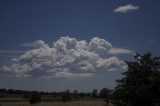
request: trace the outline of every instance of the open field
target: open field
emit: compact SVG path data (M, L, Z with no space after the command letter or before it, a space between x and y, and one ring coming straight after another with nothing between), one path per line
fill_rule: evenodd
M36 104L29 104L29 102L2 102L1 101L0 106L107 106L105 102L101 100L96 100L98 101L74 101L63 103L65 102L43 102Z

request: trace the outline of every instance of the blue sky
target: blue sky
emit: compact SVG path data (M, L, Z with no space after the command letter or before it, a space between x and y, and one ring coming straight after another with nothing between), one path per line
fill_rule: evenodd
M118 67L118 69L113 71L108 71L104 72L106 66L100 69L93 67L96 71L92 78L81 78L75 79L61 78L43 78L38 76L40 73L36 76L37 73L31 73L26 75L34 74L34 77L20 77L14 76L18 72L14 72L20 67L16 65L16 68L9 73L5 73L2 67L5 66L9 68L14 64L13 58L17 59L29 51L33 52L34 49L41 49L34 46L38 43L37 42L43 46L47 44L50 48L46 50L51 50L55 48L59 50L56 45L52 47L53 43L61 39L64 37L62 41L66 39L70 41L73 37L77 45L78 40L79 41L85 40L87 43L87 53L94 53L100 56L99 58L104 60L109 58L116 57L117 61L125 60L129 60L133 57L131 51L141 53L150 52L159 57L160 51L159 47L160 37L160 15L159 10L160 0L13 0L0 0L0 68L1 66L0 74L1 72L0 81L0 87L33 90L53 90L76 89L84 91L88 91L94 88L99 89L103 87L113 88L115 85L115 80L122 77L121 73L125 70ZM108 42L112 45L111 49L114 49L114 53L109 50L98 53L100 47L109 47ZM94 50L90 45L95 44L96 40L96 47L99 49ZM24 64L32 64L34 61L30 61ZM101 55L102 52L106 52L107 56ZM25 63L20 63L20 59L17 64L23 64ZM86 65L86 61L89 62L91 61L86 59L85 63ZM104 40L101 39L105 39L104 43L100 43ZM64 66L70 69L70 66ZM96 70L104 70L100 72ZM15 74L11 77L10 76L11 74ZM67 54L66 57L71 56ZM35 59L40 59L32 57ZM78 50L74 48L74 50Z

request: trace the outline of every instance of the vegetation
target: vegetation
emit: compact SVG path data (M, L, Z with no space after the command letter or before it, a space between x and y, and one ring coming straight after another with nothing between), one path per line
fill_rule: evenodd
M71 94L69 90L67 90L63 93L62 97L62 101L65 102L71 101Z
M113 104L116 106L159 106L160 100L160 62L160 58L158 57L151 57L153 56L149 53L147 53L143 55L136 54L135 59L137 61L129 61L127 62L128 66L128 71L124 73L125 77L120 80L117 80L118 84L118 85L115 89L113 96Z
M93 89L92 94L91 92L92 97L96 98L98 95L97 89Z
M76 90L74 90L73 95L74 98L77 99L78 99L78 91Z
M99 94L100 98L103 98L108 105L109 103L109 102L111 94L111 90L110 90L107 88L103 88L100 92L100 96Z
M41 102L41 96L39 92L33 91L31 95L30 102L29 100L30 104L33 104Z

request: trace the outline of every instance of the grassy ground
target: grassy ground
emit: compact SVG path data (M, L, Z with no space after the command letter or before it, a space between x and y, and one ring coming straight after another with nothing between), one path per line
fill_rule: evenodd
M27 102L2 102L1 101L0 106L107 106L105 102L100 100L96 100L98 101L73 101L64 103L62 102L43 102L36 104L31 105Z

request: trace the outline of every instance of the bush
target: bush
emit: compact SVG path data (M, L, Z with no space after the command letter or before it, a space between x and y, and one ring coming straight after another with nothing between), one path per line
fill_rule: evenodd
M30 100L30 104L33 104L41 102L41 96L39 92L33 91L35 92L32 92Z

